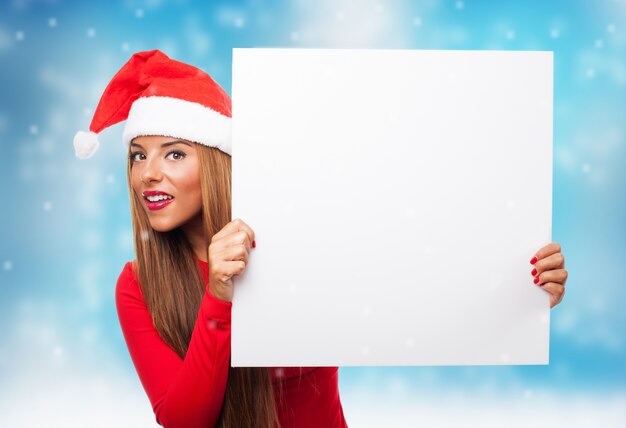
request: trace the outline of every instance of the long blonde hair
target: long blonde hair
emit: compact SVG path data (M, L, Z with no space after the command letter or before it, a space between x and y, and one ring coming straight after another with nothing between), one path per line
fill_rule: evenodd
M131 162L129 157L127 172L135 250L137 258L136 274L153 322L160 336L181 358L185 357L206 287L198 267L195 253L180 229L164 232L153 231L142 205L142 201L131 187ZM228 380L222 408L216 426L225 428L254 427L274 428L279 425L269 368L234 368L229 366ZM208 245L215 234L231 221L231 157L216 148L196 144L200 170L202 199L202 216L207 245L207 261L208 257Z

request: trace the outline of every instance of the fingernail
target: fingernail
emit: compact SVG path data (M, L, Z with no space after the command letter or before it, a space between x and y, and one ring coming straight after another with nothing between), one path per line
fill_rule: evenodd
M537 284L539 281L539 277L537 277L539 276L535 277L533 281L535 282L533 283Z
M535 264L537 261L537 257L533 257L530 261L530 264Z
M253 240L251 245L253 249L254 248L256 247L256 245L255 240Z
M537 269L535 268L531 271L531 275L534 276L536 275L537 271Z

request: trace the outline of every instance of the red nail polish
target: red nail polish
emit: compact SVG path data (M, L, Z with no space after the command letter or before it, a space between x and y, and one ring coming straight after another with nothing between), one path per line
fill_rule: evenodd
M530 261L530 264L535 264L537 261L537 257L533 257Z
M537 270L538 269L534 268L531 273L532 276L535 276L537 274Z
M535 282L533 283L537 284L539 281L539 277L537 277L539 276L535 277L533 281Z
M253 240L251 245L253 249L254 248L256 247L256 245L255 240Z

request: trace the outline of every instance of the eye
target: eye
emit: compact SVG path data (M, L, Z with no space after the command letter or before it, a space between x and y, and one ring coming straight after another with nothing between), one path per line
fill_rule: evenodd
M171 155L175 155L174 156L173 160L181 160L187 155L183 152L178 150L174 150L170 152L165 156L167 157Z
M137 158L136 160L136 155L142 155L142 156L144 155L140 152L134 151L136 152L132 152L129 156L131 162L134 162L138 160Z

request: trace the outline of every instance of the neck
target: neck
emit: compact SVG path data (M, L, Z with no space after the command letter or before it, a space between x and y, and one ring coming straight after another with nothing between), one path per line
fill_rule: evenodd
M204 232L201 213L199 215L182 226L181 229L189 242L197 258L204 262L207 262L208 244Z

